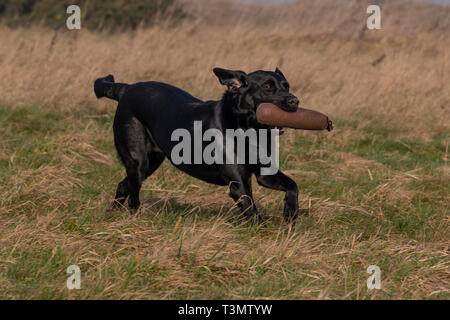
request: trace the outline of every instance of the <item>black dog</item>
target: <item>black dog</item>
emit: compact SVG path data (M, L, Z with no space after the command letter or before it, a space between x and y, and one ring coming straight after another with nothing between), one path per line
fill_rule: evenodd
M126 169L126 178L119 183L115 198L115 205L122 205L128 196L128 206L134 211L140 206L139 195L142 182L158 168L167 156L172 163L171 152L177 142L171 140L172 131L182 128L194 135L194 121L202 121L203 130L214 128L225 134L226 129L271 129L271 127L259 124L256 119L256 110L259 104L265 102L273 103L283 110L293 111L298 108L299 100L289 92L289 83L277 67L276 72L258 71L248 74L243 72L214 68L214 72L221 84L226 85L227 90L220 101L211 101L203 102L180 89L167 84L156 82L143 82L130 85L115 83L112 75L95 80L94 90L97 98L106 97L119 101L114 121L114 142L120 158ZM229 185L231 196L246 216L258 219L257 210L252 197L251 175L255 174L258 183L265 187L286 192L284 211L285 221L294 222L298 215L298 188L296 183L279 170L274 175L262 175L260 171L262 163L252 164L173 164L179 169L206 182L221 185Z

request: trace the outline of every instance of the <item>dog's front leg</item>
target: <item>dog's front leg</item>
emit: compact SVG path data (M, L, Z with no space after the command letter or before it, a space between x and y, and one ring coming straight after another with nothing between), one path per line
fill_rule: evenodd
M253 199L252 194L250 179L246 181L231 181L229 185L230 191L230 195L236 203L246 218L252 220L257 223L260 221L258 213Z
M280 171L273 175L266 175L256 174L257 183L265 187L286 192L285 200L284 213L284 217L286 221L290 223L294 223L298 216L298 188L296 182L290 178Z

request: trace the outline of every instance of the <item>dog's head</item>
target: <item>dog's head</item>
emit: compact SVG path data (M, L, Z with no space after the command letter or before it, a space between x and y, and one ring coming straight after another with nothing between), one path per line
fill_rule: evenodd
M214 74L219 78L220 83L227 86L227 91L225 96L230 95L233 101L233 112L241 117L247 117L248 126L254 126L257 124L256 119L256 109L262 103L271 103L288 112L292 112L297 110L299 103L298 98L289 92L290 88L289 84L282 72L277 67L274 72L270 71L257 71L247 74L243 71L229 70L218 68L214 68Z

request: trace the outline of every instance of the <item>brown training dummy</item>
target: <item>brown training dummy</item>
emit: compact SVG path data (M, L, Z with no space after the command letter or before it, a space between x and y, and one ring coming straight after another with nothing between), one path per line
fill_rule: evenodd
M303 108L299 108L294 112L285 111L273 104L269 103L261 103L256 110L256 115L258 123L279 127L287 127L295 129L312 130L325 130L331 131L333 128L332 121L325 115L319 112Z

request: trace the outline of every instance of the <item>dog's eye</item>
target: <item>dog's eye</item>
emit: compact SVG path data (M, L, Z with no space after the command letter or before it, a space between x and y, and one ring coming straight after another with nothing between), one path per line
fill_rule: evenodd
M267 83L263 85L263 89L267 91L273 91L274 87L272 84L268 83Z

